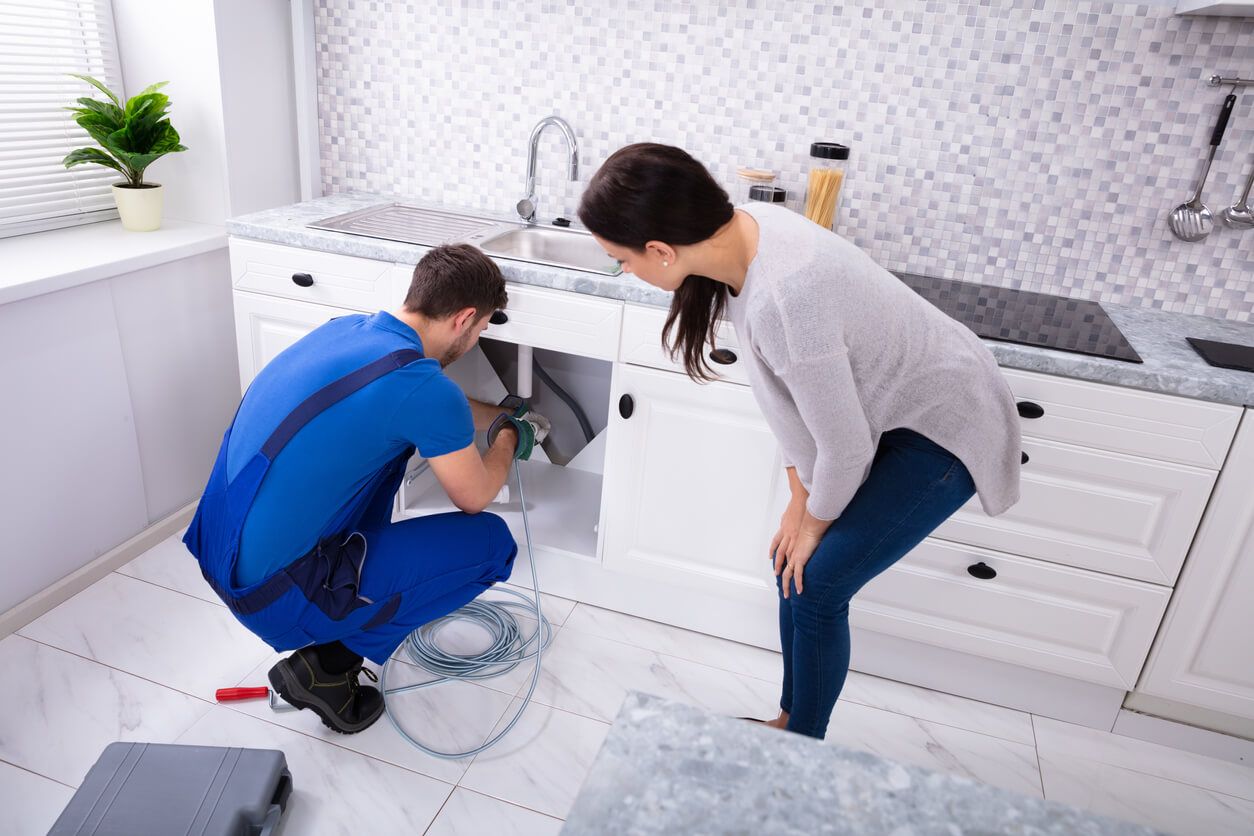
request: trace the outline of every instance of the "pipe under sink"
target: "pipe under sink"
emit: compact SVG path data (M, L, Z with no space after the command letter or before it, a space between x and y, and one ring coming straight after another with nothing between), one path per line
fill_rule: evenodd
M312 228L428 246L452 243L470 243L491 256L612 276L621 274L621 265L607 255L590 233L581 230L529 223L514 223L462 213L394 203L388 203L316 221L307 225Z

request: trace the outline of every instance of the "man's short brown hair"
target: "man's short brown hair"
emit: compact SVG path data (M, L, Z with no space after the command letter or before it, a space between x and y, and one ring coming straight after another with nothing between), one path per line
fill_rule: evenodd
M404 304L405 309L435 320L443 319L469 307L476 308L479 318L507 305L507 297L504 278L499 268L488 256L469 244L438 246L426 254L416 266Z

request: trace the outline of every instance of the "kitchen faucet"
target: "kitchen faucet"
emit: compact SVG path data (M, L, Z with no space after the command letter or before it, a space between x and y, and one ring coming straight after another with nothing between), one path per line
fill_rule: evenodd
M578 172L578 150L577 141L573 131L568 123L560 117L554 115L543 118L534 128L530 136L526 177L525 195L516 205L518 215L525 221L532 222L536 215L535 176L539 138L547 127L553 126L559 129L565 138L569 153L568 167L570 180L577 180Z

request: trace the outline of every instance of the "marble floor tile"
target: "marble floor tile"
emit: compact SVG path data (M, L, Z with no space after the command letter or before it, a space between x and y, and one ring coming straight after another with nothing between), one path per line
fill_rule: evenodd
M840 697L842 701L855 703L937 723L980 733L1027 745L1035 745L1031 716L1025 712L960 697L900 682L851 671Z
M1081 759L1110 765L1228 795L1254 802L1254 766L1245 766L1169 747L1041 717L1033 717L1037 738L1037 746L1042 758L1049 756L1057 762L1073 759Z
M21 629L19 634L210 701L216 688L234 684L273 651L241 625L226 608L114 572Z
M0 642L0 668L20 678L21 686L0 688L0 717L6 718L0 728L0 759L76 788L107 745L115 741L170 742L213 708L210 703L18 635L11 635Z
M292 775L293 791L285 817L283 836L423 833L453 789L451 785L221 706L213 709L175 741L179 744L277 749L284 752Z
M828 742L875 754L890 760L958 775L1034 797L1043 797L1035 747L857 704L842 701L837 704L826 737Z
M158 544L148 551L116 570L119 573L186 594L219 606L225 606L201 574L197 561L187 550L181 539L184 533L180 532Z
M510 733L493 748L477 756L460 782L460 786L557 818L565 818L609 730L608 724L532 702ZM515 708L511 707L506 716L513 716Z
M557 836L562 826L561 820L554 818L471 791L459 786L452 794L425 836L481 836L488 833L494 836Z
M644 648L655 652L778 683L782 680L782 661L780 653L585 604L579 603L566 623L569 628Z
M0 761L0 810L4 811L0 819L0 836L24 836L37 833L46 833L52 826L73 795L74 788Z
M1042 752L1040 762L1046 798L1183 836L1249 836L1254 833L1254 802L1099 761Z
M673 699L730 716L759 716L778 704L778 688L772 683L580 632L565 626L544 658L540 682L534 697L542 703L606 722L613 721L628 690L637 690Z
M408 732L426 745L440 751L465 751L476 747L484 741L511 702L510 695L465 682L448 682L436 686L393 695L391 704L398 720ZM327 728L311 710L276 712L270 709L266 699L225 703L223 706L345 748L450 783L456 783L471 763L471 758L449 760L433 757L415 748L399 734L387 715L364 731L351 735L342 735ZM426 681L425 673L398 661L390 669L389 688ZM267 674L270 667L286 654L273 654L241 681L240 685L268 685ZM377 673L379 667L367 661L366 666Z

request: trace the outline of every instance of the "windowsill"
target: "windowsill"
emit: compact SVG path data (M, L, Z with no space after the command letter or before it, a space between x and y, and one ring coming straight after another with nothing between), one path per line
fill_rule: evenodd
M165 218L160 229L150 232L131 232L123 229L118 219L79 226L0 239L0 304L7 303L72 287L212 251L226 246L227 239L224 227Z

